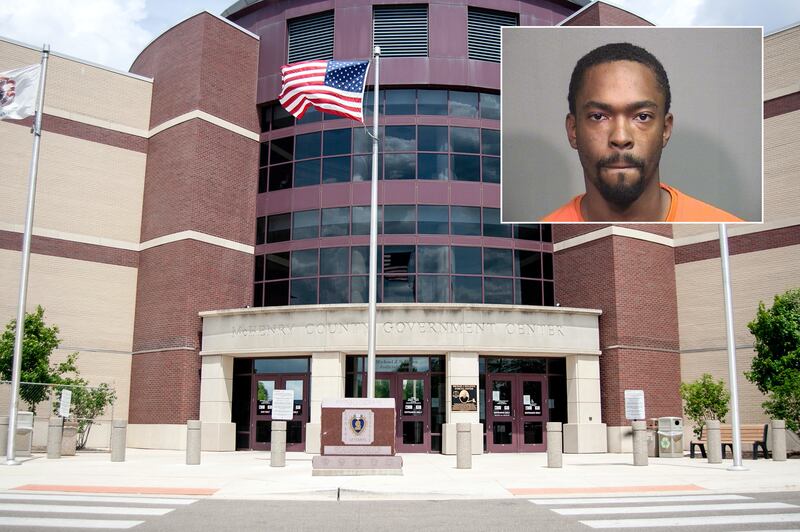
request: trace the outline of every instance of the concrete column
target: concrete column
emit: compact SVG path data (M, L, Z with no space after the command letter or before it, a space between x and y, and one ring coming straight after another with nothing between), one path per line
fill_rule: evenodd
M442 406L445 410L445 422L442 428L442 454L450 455L457 454L457 441L458 437L457 424L462 423L471 423L471 454L483 454L483 427L480 422L478 409L474 410L452 411L452 385L473 385L479 390L479 354L475 352L451 352L446 354L446 375L445 390L446 404Z
M47 451L47 459L57 459L61 458L61 448L62 430L63 418L56 416L49 418L48 428Z
M471 423L457 423L457 469L471 469L472 465L471 438Z
M722 463L721 447L720 420L705 420L707 439L707 457L708 463L717 464Z
M186 465L196 465L201 463L201 433L202 421L198 420L187 420L187 427L186 460Z
M286 421L271 421L271 458L270 463L271 467L285 467L286 449Z
M558 422L549 422L546 424L547 438L547 464L549 468L561 468L563 459L562 452L563 443L562 436L562 423Z
M345 354L341 352L321 352L311 354L310 403L310 422L306 424L306 453L319 454L321 442L321 404L324 399L344 398L345 382Z
M124 462L126 453L126 440L127 420L115 420L112 420L111 449L111 462Z
M635 466L648 466L647 437L646 422L642 420L638 421L633 421L633 458Z
M5 457L7 449L7 440L8 434L9 416L0 416L0 456Z
M772 457L774 461L787 461L786 436L785 420L772 420Z
M202 356L201 363L200 398L199 419L203 424L201 444L201 449L213 451L235 451L236 439L236 426L231 421L233 372L233 357L220 355Z
M567 377L567 404L568 422L562 427L564 453L587 453L606 452L608 448L608 438L606 426L601 420L599 355L570 355L566 357Z

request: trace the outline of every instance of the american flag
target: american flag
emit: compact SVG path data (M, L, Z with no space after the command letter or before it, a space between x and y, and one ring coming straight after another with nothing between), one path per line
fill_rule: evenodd
M311 60L285 65L281 68L282 80L282 89L279 99L284 108L297 118L301 118L310 105L321 111L353 119L363 123L363 93L369 61L361 61Z

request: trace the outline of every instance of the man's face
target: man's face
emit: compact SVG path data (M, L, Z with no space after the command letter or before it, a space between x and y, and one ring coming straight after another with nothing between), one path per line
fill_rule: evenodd
M631 61L615 61L594 66L585 71L582 86L576 95L575 115L569 114L566 121L567 134L572 147L578 151L588 187L593 185L606 201L621 209L626 208L637 199L652 180L659 178L659 163L662 151L669 139L672 127L672 114L665 114L665 96L658 86L654 73L645 65Z

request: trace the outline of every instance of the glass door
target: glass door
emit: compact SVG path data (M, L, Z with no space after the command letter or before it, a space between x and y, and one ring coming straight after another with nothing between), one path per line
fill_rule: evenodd
M515 385L515 379L513 375L506 375L498 377L487 377L486 388L486 395L487 451L492 452L515 452L517 448L517 438L515 427L514 393Z
M391 397L395 399L396 411L396 451L401 452L430 452L430 408L428 395L429 391L429 376L417 373L376 374L376 398Z
M280 375L256 374L253 378L253 387L251 413L251 448L255 450L270 450L273 394L275 389L290 389L294 391L294 406L293 419L287 422L286 447L288 451L305 451L305 425L309 420L308 375Z
M545 376L535 376L517 375L518 386L521 391L521 397L517 397L519 414L517 420L518 435L517 440L519 442L518 451L529 452L541 452L546 450L545 433L545 425L547 417L544 402L547 395Z
M546 380L544 376L519 374L487 375L486 386L487 451L492 452L540 452L546 450L545 427L548 415L543 401L547 396Z

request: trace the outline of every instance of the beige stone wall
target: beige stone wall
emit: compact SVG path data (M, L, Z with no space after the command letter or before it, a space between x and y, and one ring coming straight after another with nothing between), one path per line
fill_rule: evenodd
M800 32L796 27L765 37L764 54L764 69L765 73L764 92L767 99L777 96L776 92L781 93L795 92L800 90Z
M45 97L45 113L53 114L78 121L144 136L149 128L149 118L152 88L152 82L132 76L51 54L49 61ZM0 40L0 72L40 62L41 51Z
M765 147L764 164L765 186L765 222L771 222L789 218L800 219L800 188L798 184L798 177L800 173L800 119L800 110L769 118L765 121L764 130L764 143ZM800 80L800 73L795 79Z

